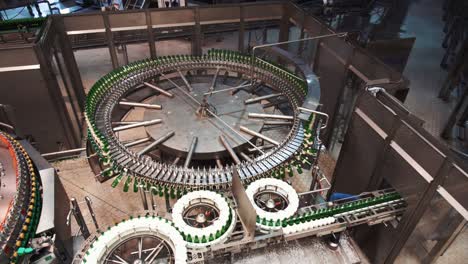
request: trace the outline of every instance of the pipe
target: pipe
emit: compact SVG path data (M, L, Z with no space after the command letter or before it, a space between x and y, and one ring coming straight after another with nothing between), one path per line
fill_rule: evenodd
M250 118L271 119L275 119L290 120L294 120L294 117L292 116L281 115L269 114L253 113L249 113L248 116Z
M297 109L303 111L311 113L314 113L325 117L325 120L324 125L322 125L320 129L324 129L326 128L328 123L329 115L323 112L318 111L302 107L298 107Z
M292 122L282 121L267 121L263 123L265 124L263 125L281 125L292 126L293 124Z
M273 145L265 145L255 148L249 148L248 151L250 152L254 152L258 150L259 149L261 150L266 149L270 149L276 147Z
M221 169L222 167L223 169L223 165L220 159L218 157L216 160L217 167Z
M151 109L155 109L158 110L162 109L162 107L161 105L153 104L140 103L134 102L121 101L120 100L119 105L129 106L140 107Z
M193 90L190 84L186 78L185 77L180 70L177 70L183 80L187 87L190 93L191 92L193 91Z
M236 164L240 164L241 162L240 160L233 149L232 148L232 147L225 137L224 135L220 135L219 138L222 144L226 149Z
M130 147L141 144L142 143L144 143L150 140L150 137L146 137L148 138L144 138L136 140L135 141L124 144L125 147Z
M242 126L240 126L240 129L241 131L251 135L255 136L273 144L277 146L280 145L279 142L276 141L268 137L257 132L253 131L246 127Z
M175 96L172 93L168 92L161 88L147 82L143 82L145 85L153 89L166 96L171 98Z
M250 104L258 102L262 100L265 100L281 96L283 94L268 94L270 95L261 96L245 100L244 103L246 104Z
M144 121L138 123L121 126L113 128L113 131L116 132L129 129L138 127L143 126L147 126L161 123L162 121L162 119L156 119L152 120Z
M86 150L86 148L76 148L78 149L73 149L61 151L55 152L46 153L41 155L42 157L47 158L47 157L59 155L66 154L78 153Z
M171 131L169 132L158 139L154 141L154 142L147 146L136 154L139 156L143 155L145 154L158 145L162 143L167 140L175 134L175 132L173 131Z
M116 121L111 123L113 124L111 125L126 125L139 123L141 121Z
M0 121L0 126L6 127L7 128L13 131L14 131L14 127L8 124L1 122Z
M212 81L211 88L210 86L209 92L213 92L215 88L217 76L218 76L220 69L219 67L218 67Z
M253 158L252 160L248 155L243 152L241 152L239 153L241 157L249 162L253 162Z

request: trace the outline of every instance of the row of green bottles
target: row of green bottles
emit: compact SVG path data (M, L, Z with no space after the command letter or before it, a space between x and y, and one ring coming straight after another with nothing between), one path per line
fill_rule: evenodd
M133 192L138 192L141 185L146 191L151 191L153 195L158 195L161 197L167 197L173 199L179 198L188 192L185 189L169 187L164 187L160 185L156 185L152 183L148 180L133 176L127 175L124 171L119 171L110 186L114 188L117 187L122 180L127 177L124 182L123 191L127 193L130 189L130 186L132 186Z
M402 198L398 193L389 193L377 197L373 197L365 199L334 206L329 208L325 208L317 209L316 211L303 214L298 216L294 216L289 218L282 221L282 226L285 227L289 225L297 224L332 216L342 213L351 211L390 201Z
M15 30L24 27L30 28L34 28L41 27L45 21L46 21L47 17L40 17L38 18L31 18L13 19L5 20L0 22L0 31L13 30Z

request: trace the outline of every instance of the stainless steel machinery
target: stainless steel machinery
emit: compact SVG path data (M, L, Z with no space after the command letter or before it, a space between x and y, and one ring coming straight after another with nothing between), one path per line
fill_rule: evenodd
M0 131L0 176L1 186L0 190L1 218L1 246L0 263L53 263L62 263L72 255L70 229L65 224L66 215L60 215L60 212L68 212L60 208L67 207L65 194L61 185L56 183L56 177L55 170L25 141L19 142L12 136Z
M296 184L287 184L295 177L304 177L313 181L324 180L315 161L321 145L319 131L327 126L328 116L324 113L308 108L316 103L313 90L319 88L316 82L308 82L281 66L268 61L225 50L212 50L202 56L177 55L136 62L115 70L98 81L89 92L86 104L86 121L88 125L88 151L91 167L102 181L112 178L112 187L122 186L124 191L145 192L177 200L170 215L158 216L152 212L124 221L102 233L89 238L76 258L75 262L92 263L194 263L217 258L228 252L236 252L309 236L330 236L334 238L347 228L362 224L375 224L394 220L405 211L406 203L395 190L389 189L354 196L327 203L317 190L312 198L298 193Z

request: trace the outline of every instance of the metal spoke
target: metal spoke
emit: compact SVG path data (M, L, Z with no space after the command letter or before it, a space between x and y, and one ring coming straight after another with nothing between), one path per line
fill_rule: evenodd
M183 80L186 85L186 86L190 93L191 92L193 91L193 89L190 84L186 78L180 70L177 70L179 74Z
M143 238L141 237L138 243L138 258L141 259L142 257L142 252L143 242Z
M156 119L152 120L144 121L132 124L120 126L113 128L113 131L116 132L129 129L135 128L143 126L147 126L161 123L162 121L162 119Z
M129 263L119 256L114 254L115 257L121 261L123 261L120 263L128 264L129 264Z
M262 119L273 119L290 120L294 120L294 116L279 115L271 114L252 113L251 113L249 113L248 116L249 118Z
M143 82L145 85L151 88L168 97L174 97L174 95L172 93L168 92L161 88L147 82Z
M140 156L145 154L150 151L155 147L160 144L161 144L173 136L176 133L173 131L171 131L169 132L158 139L154 141L154 142L147 146L143 149L137 153Z
M162 248L162 245L164 241L162 239L160 243L160 244L157 245L144 260L145 262L149 260L153 254L154 254L157 256L157 253L158 255L160 250L155 254L155 253L157 249L158 251L158 248ZM152 258L151 261L149 261L149 263L153 263L151 262L154 261L154 258Z
M209 91L212 92L214 91L216 83L216 80L220 70L220 67L218 67L212 81L211 87L210 87Z
M151 138L150 137L146 137L146 138L139 139L131 142L124 143L125 148L126 147L130 147L144 143L150 141Z
M280 145L280 143L264 135L254 131L244 126L240 126L240 129L241 131L251 135L255 136L275 145L278 146Z
M204 95L210 95L218 93L230 91L239 89L251 86L251 84L244 84L234 87L227 88L219 90L207 92L204 93Z
M282 96L282 94L271 94L263 96L262 96L249 99L244 102L246 104L250 104L255 103L260 101L269 99L277 97Z
M111 262L113 263L124 264L128 262L117 261L119 260L114 260L106 259L106 262Z
M155 104L150 104L134 102L121 101L120 100L119 105L128 106L139 107L151 109L161 110L163 106Z
M224 147L228 152L236 164L240 164L241 162L237 155L233 149L231 145L225 137L224 135L220 135L219 138L221 142Z

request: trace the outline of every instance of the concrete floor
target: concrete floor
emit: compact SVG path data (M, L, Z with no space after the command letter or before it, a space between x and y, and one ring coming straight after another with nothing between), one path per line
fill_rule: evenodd
M448 117L453 106L454 102L444 102L438 98L438 93L447 75L446 71L440 68L440 62L444 54L444 50L441 45L444 36L442 16L443 16L441 1L435 0L420 0L413 2L410 6L408 15L404 23L403 28L407 35L415 36L416 40L406 68L404 74L410 81L410 91L406 100L405 105L414 113L426 122L424 126L430 133L438 137Z

